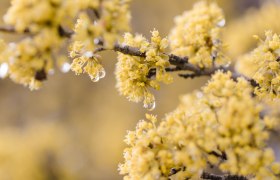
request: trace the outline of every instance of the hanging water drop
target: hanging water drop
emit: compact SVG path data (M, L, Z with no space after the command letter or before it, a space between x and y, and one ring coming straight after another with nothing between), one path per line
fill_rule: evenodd
M66 62L62 65L61 70L64 74L65 73L69 72L69 71L71 68L71 64L67 62Z
M94 56L93 52L89 51L86 51L83 55L88 58L92 58Z
M99 78L101 79L105 77L106 76L106 72L104 68L101 68L99 72Z
M55 71L54 69L50 69L48 72L49 75L54 75Z
M150 111L154 110L156 106L156 102L154 100L153 102L146 104L145 102L144 107L145 108Z
M216 25L219 27L224 27L226 23L225 19L223 19L219 21Z
M5 78L6 77L8 73L9 67L7 63L2 63L0 66L0 78Z
M227 62L224 66L226 68L228 68L231 64L231 62Z
M95 38L94 41L95 46L96 45L100 45L101 41L99 38Z
M202 98L203 97L203 93L200 91L196 93L197 98Z
M99 75L94 76L90 75L91 80L94 82L98 82L100 79Z

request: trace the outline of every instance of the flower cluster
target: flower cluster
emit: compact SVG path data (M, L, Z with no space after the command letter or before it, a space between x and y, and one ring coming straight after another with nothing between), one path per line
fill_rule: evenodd
M280 164L275 162L274 154L272 150L265 145L268 138L268 132L265 128L265 124L260 118L259 114L261 110L260 106L256 107L257 101L251 97L252 89L247 81L241 77L236 82L231 79L231 73L226 73L218 72L213 77L211 81L204 87L202 92L199 91L183 97L182 103L174 112L170 114L156 126L156 117L149 115L146 117L152 122L140 121L138 124L135 131L129 131L126 137L125 141L129 146L124 153L125 163L120 165L120 173L126 175L124 179L184 179L188 178L193 179L199 179L203 171L207 170L208 165L213 166L217 166L221 171L242 176L249 176L253 175L256 179L261 179L265 178L276 179L279 172L278 168Z
M222 10L215 3L211 3L207 1L203 1L194 5L193 9L189 11L184 12L183 15L179 16L175 18L175 26L172 30L169 37L171 49L174 54L181 56L187 56L190 63L197 65L201 68L205 68L212 67L213 64L225 64L228 60L224 56L222 52L223 45L221 41L221 32L222 28L225 24L224 16Z
M12 0L12 4L4 18L5 23L12 25L17 29L15 30L22 32L27 29L32 32L38 32L43 29L53 29L57 31L57 27L64 25L72 25L73 19L77 14L81 10L87 8L97 8L99 0L87 0L83 1L77 0L21 0Z
M54 66L54 57L57 56L63 45L65 33L64 27L72 28L73 24L73 20L79 11L86 8L95 8L98 4L98 0L88 1L66 0L46 0L42 1L38 0L13 0L11 6L5 15L4 18L5 23L14 27L16 32L21 33L27 33L32 34L32 36L24 38L20 41L16 43L11 43L11 45L7 47L5 52L2 55L6 57L6 62L9 67L9 77L16 82L27 86L31 89L37 89L42 85L42 81L47 78L48 73L53 72Z
M172 77L168 74L166 72L165 68L170 65L167 56L163 54L168 45L168 42L166 38L161 38L158 31L154 30L152 33L151 42L150 42L142 36L138 35L134 36L128 33L125 34L124 39L123 45L138 48L141 52L145 54L145 57L136 56L119 53L116 71L117 83L117 87L120 93L128 98L130 101L137 102L144 101L144 107L151 110L155 108L155 99L153 95L149 92L148 88L150 87L159 90L160 88L159 82L168 83L172 82ZM156 71L155 80L148 77L151 70Z
M104 78L106 74L105 70L100 63L100 61L97 56L94 56L93 53L89 52L88 52L81 56L74 59L71 65L71 68L76 74L77 75L81 74L82 72L87 73L93 82L96 82L100 80L98 79Z
M6 72L9 77L14 81L29 87L31 90L38 89L42 85L42 81L47 78L47 74L51 72L53 68L53 63L51 55L50 47L52 43L55 43L55 40L51 40L48 33L44 34L43 33L39 36L35 36L33 39L29 38L24 39L18 43L11 43L5 46L5 47L1 53L1 60L0 60L3 64L7 64L8 71ZM41 43L43 41L46 43Z
M93 58L93 52L102 45L102 48L112 48L117 41L121 38L120 34L130 30L129 25L130 19L130 15L128 10L129 4L129 0L112 0L110 1L104 1L102 5L102 10L100 14L96 14L94 19L90 18L87 13L81 13L79 17L75 26L75 33L73 36L73 42L70 47L70 57L74 59L72 65L72 70L76 72L76 74L80 74L80 69L75 67L77 67L77 63L82 62L78 66L82 66L86 61L93 69L89 71L85 70L94 81L98 80L100 78L97 75L99 70L99 73L103 74L104 70L97 59Z
M270 31L265 32L266 37L265 40L260 40L260 45L248 54L240 59L245 62L240 62L239 68L243 71L250 71L246 74L250 75L259 85L255 90L255 92L258 96L262 98L269 97L270 99L279 98L280 96L280 75L279 77L280 71L280 38L278 34L274 34ZM246 70L246 64L253 64L250 66L251 70Z
M55 61L61 68L65 72L69 70L70 65L67 63L60 64L59 59L67 59L59 54L65 46L65 39L72 37L73 42L70 47L70 55L74 60L71 66L74 71L79 75L82 71L88 73L92 80L95 81L105 76L105 72L96 56L91 55L93 51L97 48L96 40L101 40L104 48L112 47L116 41L120 38L120 34L129 30L130 15L128 10L129 6L129 0L108 0L104 1L94 0L43 0L13 0L10 8L4 17L4 20L7 25L11 25L17 33L28 33L32 36L23 39L11 47L9 46L1 53L2 59L5 57L5 62L9 69L9 75L15 82L29 86L32 89L37 89L41 86L42 81L46 79L49 72L53 72ZM79 17L75 26L75 31L74 36L71 30L73 28L76 17ZM62 58L53 58L58 56Z

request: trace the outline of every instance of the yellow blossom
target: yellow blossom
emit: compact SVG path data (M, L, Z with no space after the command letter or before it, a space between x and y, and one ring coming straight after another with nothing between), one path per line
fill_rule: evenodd
M136 35L134 38L130 33L125 33L123 45L130 46L134 48L139 48L141 52L145 53L145 57L140 57L118 53L118 61L116 70L117 82L117 87L120 93L128 98L130 101L137 102L143 101L145 108L152 110L155 108L155 100L154 95L151 94L148 89L150 87L158 90L160 87L159 82L169 83L172 82L172 77L166 73L165 68L169 66L168 60L164 52L168 45L167 38L161 38L158 31L154 30L152 33L151 42L148 42L144 37L140 35ZM151 70L156 70L155 79L152 79L148 77Z
M177 16L175 19L175 27L171 30L170 37L169 35L171 49L174 54L181 56L187 56L190 63L197 65L201 68L205 68L212 67L212 65L216 63L220 65L228 63L228 59L223 55L222 51L223 45L221 41L221 28L225 25L225 21L223 11L218 7L216 3L206 1L202 1L195 4L192 10L184 12L182 16Z
M231 73L227 73L217 72L201 92L199 91L183 96L181 105L173 112L167 115L157 126L152 122L157 121L155 116L145 115L151 122L140 121L135 131L130 131L126 137L126 141L129 146L125 151L125 162L119 166L121 174L125 174L125 179L184 179L188 178L193 179L199 179L202 172L206 170L208 163L218 167L222 172L246 176L254 175L258 179L262 179L266 178L277 179L278 168L278 164L273 164L275 161L274 152L265 144L268 137L268 132L265 128L265 124L260 118L259 114L262 109L258 101L251 96L253 90L244 78L240 78L235 81L231 79Z

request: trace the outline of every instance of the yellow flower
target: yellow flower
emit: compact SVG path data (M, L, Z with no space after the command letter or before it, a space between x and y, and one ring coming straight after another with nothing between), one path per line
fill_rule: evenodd
M137 102L143 101L145 109L146 108L152 111L155 107L155 100L154 95L151 94L148 89L150 87L158 90L160 87L159 82L169 83L172 82L172 77L166 73L165 68L170 65L166 56L164 52L168 45L167 38L161 38L158 31L154 30L152 33L151 42L148 42L142 35L137 35L134 37L129 33L125 33L123 45L131 46L131 47L140 49L140 51L145 52L146 57L139 57L118 53L118 61L116 71L117 83L117 87L120 93L128 98L130 101ZM152 69L156 71L155 80L148 77L149 74Z
M246 176L253 175L259 179L269 178L273 179L277 179L278 168L279 164L275 163L274 152L266 144L268 137L268 132L265 128L265 122L262 121L259 115L262 109L258 101L250 95L253 90L245 79L240 78L235 81L231 79L231 73L227 73L217 72L203 89L203 91L199 91L183 96L181 105L176 110L168 114L156 127L157 118L152 115L146 115L146 118L151 121L140 121L137 126L135 131L130 131L126 137L126 141L129 146L125 151L124 157L125 159L124 163L119 166L120 173L125 175L125 179L168 179L166 178L183 179L187 178L194 179L199 179L202 171L206 170L209 163L219 168L222 172L227 173Z
M189 58L189 62L193 64L197 65L201 68L207 68L212 67L212 65L216 63L219 65L228 63L228 59L223 55L222 51L223 45L221 42L221 32L222 28L225 24L225 20L224 18L223 11L218 7L216 3L206 1L202 1L195 4L192 10L184 12L182 16L177 16L175 19L175 27L171 31L170 36L169 36L172 53L183 57L186 56Z

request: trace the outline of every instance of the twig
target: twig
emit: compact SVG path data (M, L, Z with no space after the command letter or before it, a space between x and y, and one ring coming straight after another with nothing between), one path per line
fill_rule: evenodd
M10 33L30 33L30 30L28 29L26 29L22 32L20 32L16 31L14 27L10 26L0 26L0 30L1 32Z
M204 76L210 76L219 70L226 72L228 71L232 72L232 78L237 81L237 78L242 77L249 81L253 87L257 87L258 83L252 79L249 78L233 70L232 68L223 66L214 67L210 68L202 69L188 62L188 57L182 57L172 54L165 54L168 56L170 64L176 66L174 67L169 67L165 69L167 72L184 71L190 71L190 73L184 74L179 74L180 77L187 78L192 78ZM134 56L146 58L146 53L141 51L137 48L129 46L116 43L113 48L112 50L118 52L120 52L124 54ZM151 68L147 76L149 78L153 77L156 73L156 68ZM96 53L107 50L110 50L103 47L101 47L94 51L94 53ZM102 40L98 40L97 45L101 45L103 46L103 42Z
M117 44L116 43L113 50L119 52L123 53L123 54L135 56L142 57L146 57L146 56L145 52L141 52L139 49L125 45Z
M32 34L32 32L28 28L24 30L21 32L17 31L14 27L5 25L6 26L0 26L0 32L9 33L14 33L21 34L19 33L26 34ZM74 32L70 30L66 30L66 29L59 25L57 28L57 30L60 36L62 37L71 38L71 37L74 33Z
M236 175L224 174L226 175L218 175L210 173L204 171L201 175L200 178L206 180L248 180L248 178L244 176ZM181 171L185 171L186 168L184 167L182 168L172 168L168 176L169 176L169 177L174 175Z
M201 176L201 179L210 180L248 180L248 178L244 176L234 175L217 175L206 172L203 172Z
M216 71L221 70L225 72L227 71L231 71L232 73L232 77L235 81L238 77L242 77L249 81L253 87L257 87L258 83L252 79L238 73L232 69L222 66L205 69L200 68L188 62L188 57L182 57L172 54L164 54L168 56L168 59L171 65L176 66L174 67L170 67L166 68L166 71L170 72L181 71L188 71L191 73L183 74L179 74L180 77L187 78L193 78L203 76L210 76L216 72ZM101 39L97 39L96 45L102 46L93 51L96 53L107 50L112 50L128 55L140 57L146 58L146 53L141 51L137 48L117 43L114 45L113 49L107 49L104 47L104 43ZM67 30L61 26L58 26L58 32L61 37L71 38L74 33L73 31L69 30ZM14 27L8 26L0 26L0 31L10 33L20 33L16 31ZM156 69L152 68L146 77L150 78L157 74L156 73ZM22 33L31 33L29 29L25 29ZM99 15L96 10L95 12L97 16Z
M225 152L223 152L220 154L215 151L212 151L208 154L213 155L222 159L223 160L227 160L227 154L226 156Z

